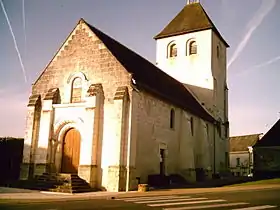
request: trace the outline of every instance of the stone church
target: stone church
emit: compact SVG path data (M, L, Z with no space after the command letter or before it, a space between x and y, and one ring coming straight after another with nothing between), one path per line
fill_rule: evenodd
M156 37L156 66L85 21L81 19L32 86L32 92L29 99L25 137L24 156L21 168L21 179L27 179L43 173L69 173L76 174L87 182L94 188L104 188L108 191L134 190L138 183L146 183L149 175L155 174L166 175L177 174L192 182L199 180L202 173L205 178L211 178L213 174L228 170L228 136L229 132L228 113L228 92L226 80L226 52L228 45L208 16L200 3L188 3L168 25Z

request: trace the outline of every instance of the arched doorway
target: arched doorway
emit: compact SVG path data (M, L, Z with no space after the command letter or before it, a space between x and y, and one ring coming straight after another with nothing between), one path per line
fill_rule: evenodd
M63 173L77 173L78 171L79 162L80 158L80 142L81 140L79 131L73 128L71 128L71 129L67 131L64 137L63 144L62 160L61 171Z

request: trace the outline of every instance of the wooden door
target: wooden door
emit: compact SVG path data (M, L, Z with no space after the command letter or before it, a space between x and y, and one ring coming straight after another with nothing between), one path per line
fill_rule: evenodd
M78 171L79 162L80 158L80 133L75 129L71 129L67 131L64 138L63 147L62 161L61 172L64 173L77 173Z

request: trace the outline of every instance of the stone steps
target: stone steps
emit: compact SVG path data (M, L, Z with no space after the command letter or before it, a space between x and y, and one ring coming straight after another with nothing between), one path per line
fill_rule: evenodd
M85 180L81 179L78 175L74 174L62 174L56 173L57 174L46 173L41 174L43 175L36 176L36 187L38 190L55 192L72 193L77 193L88 192L93 191L93 190Z

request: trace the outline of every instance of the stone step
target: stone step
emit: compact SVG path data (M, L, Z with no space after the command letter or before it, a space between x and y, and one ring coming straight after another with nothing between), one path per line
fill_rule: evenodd
M42 175L38 176L36 176L36 187L41 190L56 192L79 193L82 192L88 192L92 191L91 187L89 185L86 181L82 179L76 174L57 174L43 173Z

